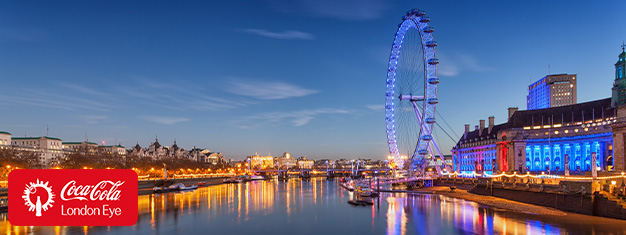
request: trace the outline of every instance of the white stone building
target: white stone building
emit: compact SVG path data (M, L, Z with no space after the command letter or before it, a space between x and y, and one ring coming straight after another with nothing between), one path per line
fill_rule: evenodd
M38 159L44 166L48 166L57 163L64 155L62 140L57 138L49 137L45 136L43 137L26 137L12 138L11 143L14 149L25 151L31 151L35 153L38 157Z
M6 149L10 147L11 143L11 134L7 132L0 131L0 149Z

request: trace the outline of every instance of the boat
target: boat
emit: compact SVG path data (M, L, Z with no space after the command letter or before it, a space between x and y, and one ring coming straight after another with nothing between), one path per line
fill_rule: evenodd
M179 186L178 190L182 191L189 190L193 190L198 188L198 185L189 185L191 186L181 185L183 186Z
M232 177L230 178L225 179L224 178L223 183L238 183L242 182L242 179L240 179L236 177Z
M249 177L248 180L249 181L262 180L266 179L262 176L258 175L253 175Z
M165 187L155 187L153 188L153 192L158 193L164 193L168 192L177 191L179 190L179 186L181 185L185 186L181 183L177 183L179 184L175 184Z
M371 197L372 195L372 191L369 187L363 186L357 186L355 189L356 194L362 197Z
M208 186L208 184L204 181L200 181L202 182L198 182L197 185L199 187Z
M361 200L349 200L348 203L353 205L356 206L362 206L373 205L373 202L369 201Z

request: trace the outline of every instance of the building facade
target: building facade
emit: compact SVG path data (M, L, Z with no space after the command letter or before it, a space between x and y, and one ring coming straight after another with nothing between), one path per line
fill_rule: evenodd
M514 109L509 111L509 118L507 122L497 125L493 125L491 119L487 129L482 125L473 131L469 131L468 124L463 136L452 150L454 166L454 170L464 172L484 171L489 174L495 172L527 171L542 172L562 172L566 170L583 172L591 170L592 155L597 157L596 165L601 171L610 172L624 169L624 164L615 160L613 153L613 133L612 126L616 121L616 111L611 105L611 98L607 98L584 103L544 109L519 111Z
M625 45L622 45L622 53L618 56L618 60L615 65L615 77L614 84L612 90L612 103L613 107L621 107L626 106L626 58Z
M271 155L265 156L261 156L257 154L253 155L246 158L250 159L250 165L252 169L259 169L257 170L264 169L273 168L274 166L274 159Z
M98 150L100 153L118 156L123 157L125 157L127 153L127 151L125 147L118 144L119 145L103 146L98 146Z
M6 149L10 147L11 143L11 137L12 135L8 132L6 132L0 131L0 149Z
M314 163L314 161L310 160L309 160L305 157L300 157L299 159L298 157L297 164L299 169L313 169Z
M64 155L62 140L57 138L49 137L45 136L43 137L21 137L17 138L15 137L11 139L12 148L22 151L30 151L36 154L40 163L44 166L50 166L58 163Z
M85 153L91 155L95 155L98 151L98 144L92 142L84 141L82 142L64 142L62 143L63 147L63 149L69 152L74 152Z
M556 74L552 75L549 75L542 78L530 85L528 89L527 104L527 110L540 109L553 107L557 107L575 104L577 103L577 97L576 74Z
M290 153L286 152L280 157L276 157L275 160L276 166L282 168L280 169L284 169L293 168L297 166L297 159L291 157Z

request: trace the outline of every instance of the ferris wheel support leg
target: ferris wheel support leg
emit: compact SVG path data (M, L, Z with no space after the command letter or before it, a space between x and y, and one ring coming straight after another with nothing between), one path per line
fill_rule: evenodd
M412 102L414 109L414 110L420 125L421 126L428 130L429 133L431 131L427 129L428 127L423 126L422 123L422 117L417 105L415 101ZM428 141L431 142L433 144L442 162L445 164L445 160L438 146L435 141ZM445 169L449 171L451 171L451 169L446 165ZM438 165L436 170L440 171L441 170ZM432 152L429 145L428 147L430 152L432 153Z
M445 168L447 171L451 171L451 170L447 164L445 164L445 160L442 153L441 152L438 146L435 141L432 141L432 143L435 147L436 150L439 155L440 159L445 166Z
M427 127L423 125L422 120L422 116L417 105L416 101L411 101L415 113L421 129L427 129ZM421 163L419 171L419 175L423 175L424 172L423 159L420 159ZM430 147L428 147L430 153ZM417 149L417 146L416 147ZM414 160L415 162L415 159Z
M435 165L437 172L439 176L442 176L442 171L438 164L436 164L436 158L435 161ZM432 152L432 150L430 144L428 144L428 149L431 154ZM433 143L434 145L434 141L430 141ZM440 152L439 154L441 154Z

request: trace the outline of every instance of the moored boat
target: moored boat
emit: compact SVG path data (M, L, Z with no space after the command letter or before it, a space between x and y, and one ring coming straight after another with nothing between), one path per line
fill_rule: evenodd
M238 177L232 177L230 178L225 179L224 178L223 183L238 183L242 182L242 180L237 178Z
M363 186L357 186L355 189L356 194L362 197L371 197L372 195L372 191L369 187Z
M183 185L178 188L180 191L189 190L193 190L198 188L198 185L194 185L186 186L188 185Z
M373 202L369 201L359 200L349 200L348 203L353 205L356 206L362 206L373 205Z

